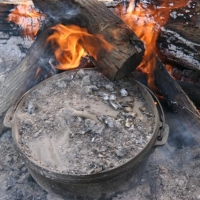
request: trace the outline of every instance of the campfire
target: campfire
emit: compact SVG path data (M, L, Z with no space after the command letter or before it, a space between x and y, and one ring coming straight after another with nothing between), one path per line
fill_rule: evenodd
M8 16L6 17L7 21L17 24L23 37L27 37L34 42L24 57L16 68L10 72L0 86L2 97L0 101L0 105L2 118L7 110L18 101L25 92L43 80L65 70L73 70L76 68L94 67L106 77L112 81L127 77L134 79L146 84L156 95L163 103L167 115L169 109L178 114L173 117L181 121L183 126L187 133L188 140L184 140L185 134L181 134L181 130L178 130L174 137L170 137L169 141L173 143L172 138L176 140L182 140L181 146L191 146L199 143L199 137L196 133L198 130L200 117L198 109L200 107L199 102L199 72L200 60L199 56L198 25L199 12L198 1L172 1L166 0L149 2L147 1L125 1L119 2L95 0L81 1L63 1L55 2L54 0L46 1L33 0L33 4L25 2L13 8ZM170 126L172 132L178 129ZM158 107L156 99L155 106ZM168 119L169 123L173 123Z

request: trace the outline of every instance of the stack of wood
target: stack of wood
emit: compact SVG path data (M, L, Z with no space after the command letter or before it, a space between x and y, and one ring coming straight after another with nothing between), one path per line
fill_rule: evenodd
M35 80L34 75L39 67L44 69L47 78L50 70L49 60L53 54L50 46L45 45L46 38L52 33L51 27L59 23L66 24L75 24L87 28L90 33L95 34L97 33L103 35L106 40L115 48L109 53L105 52L101 54L95 64L103 74L112 80L128 75L135 70L142 60L144 52L144 45L140 40L126 25L126 24L109 10L106 5L99 0L33 0L34 5L43 12L47 16L46 21L39 33L36 39L26 56L15 70L12 71L4 82L0 87L0 115L3 116L10 106L14 103L30 88L37 84L40 80ZM198 35L199 33L199 9L200 1L196 0L196 5L184 10L186 14L197 13L193 17L189 17L191 23L187 24L185 19L178 18L178 20L170 20L169 24L162 30L157 44L162 60L169 62L174 62L184 67L188 67L194 70L199 70L200 64L199 47L200 43ZM185 122L193 120L193 125L190 129L198 130L200 119L199 112L177 82L170 75L161 61L157 58L157 64L155 72L155 81L159 90L166 100ZM180 55L179 51L183 53ZM187 59L190 56L190 60Z

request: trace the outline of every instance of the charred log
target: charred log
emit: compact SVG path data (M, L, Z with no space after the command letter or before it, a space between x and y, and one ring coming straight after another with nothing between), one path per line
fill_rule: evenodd
M189 98L185 93L180 86L170 75L167 71L165 67L159 59L157 59L157 65L155 71L155 80L156 84L168 103L168 104L174 108L174 111L178 111L181 108L187 110L187 111L192 113L195 115L200 116L198 111L191 100Z
M159 51L158 52L163 61L175 63L183 67L194 70L200 70L200 40L199 43L192 42L187 39L184 38L179 34L175 31L174 31L167 29L163 29L159 37L157 42ZM199 38L200 36L196 36ZM195 34L194 37L196 37Z
M159 37L157 41L157 46L161 56L165 61L170 62L177 63L183 67L195 70L200 70L200 26L199 22L200 18L199 11L200 13L200 0L190 1L186 8L175 10L171 12L171 17L167 25L162 29Z
M198 101L199 93L199 87L187 87L183 84L179 85L180 82L178 82L174 79L171 76L167 71L164 65L157 58L157 65L154 73L155 75L155 79L156 85L159 90L168 104L172 107L173 111L178 115L171 114L172 120L180 123L170 123L175 125L169 128L175 131L171 133L176 140L184 141L183 145L188 146L193 146L199 142L199 138L198 131L200 127L200 114L191 100L195 99L194 103ZM133 72L133 77L143 83L147 82L145 81L145 75L138 72L137 73ZM191 97L194 93L195 91L195 96ZM186 95L190 95L191 99ZM166 108L169 109L169 107Z

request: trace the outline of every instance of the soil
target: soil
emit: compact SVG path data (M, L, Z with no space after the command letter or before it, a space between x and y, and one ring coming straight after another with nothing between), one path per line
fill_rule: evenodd
M104 77L97 70L82 70L68 72L66 75L49 81L33 90L28 96L26 101L21 109L17 110L15 115L19 122L19 131L20 135L19 142L21 150L32 160L32 159L40 165L44 166L51 170L69 174L92 174L104 171L119 166L133 158L141 152L151 139L153 134L155 123L154 114L150 108L150 103L147 103L148 98L144 99L141 88L139 88L135 81L135 85L131 82L123 79L113 82Z

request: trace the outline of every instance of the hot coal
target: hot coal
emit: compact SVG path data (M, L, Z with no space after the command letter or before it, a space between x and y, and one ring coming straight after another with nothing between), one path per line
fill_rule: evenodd
M114 82L109 81L98 72L93 70L80 70L78 71L70 72L63 78L51 82L51 84L47 84L42 88L36 89L29 95L23 108L17 113L17 117L20 118L20 131L21 137L19 141L22 149L29 157L37 162L41 165L47 167L52 170L72 174L90 174L97 173L114 168L126 162L138 154L147 144L152 137L154 124L154 115L152 111L144 100L141 92L138 86L122 79Z

